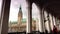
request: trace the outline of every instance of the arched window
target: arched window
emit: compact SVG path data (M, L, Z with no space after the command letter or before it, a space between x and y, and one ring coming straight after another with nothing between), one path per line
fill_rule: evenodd
M39 19L38 21L39 17L38 19L39 15L39 11L37 6L34 2L32 5L32 30L35 31L36 31L37 28L38 30L38 25Z
M27 6L26 1L27 0L11 0L10 10L9 21L9 28L8 32L22 32L26 30L26 23L23 22L26 22L27 15L27 11L26 4Z

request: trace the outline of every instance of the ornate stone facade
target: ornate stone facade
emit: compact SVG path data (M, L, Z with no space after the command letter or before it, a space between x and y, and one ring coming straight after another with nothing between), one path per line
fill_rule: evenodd
M7 32L21 32L26 31L26 25L27 21L25 19L25 22L23 18L22 20L22 13L21 6L18 13L18 22L13 23L15 22L12 23L12 25L10 21L9 26L9 31ZM32 29L33 31L36 30L36 20L32 20ZM24 22L24 23L23 24L23 22Z

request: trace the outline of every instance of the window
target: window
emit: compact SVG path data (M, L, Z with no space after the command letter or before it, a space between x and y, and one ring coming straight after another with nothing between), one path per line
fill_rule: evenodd
M36 31L36 26L38 29L38 24L39 20L38 22L39 12L37 6L34 2L32 5L32 30L35 31Z
M27 0L11 0L10 12L9 19L9 28L8 32L22 32L26 30L26 23L27 13L26 4L27 6L26 1Z

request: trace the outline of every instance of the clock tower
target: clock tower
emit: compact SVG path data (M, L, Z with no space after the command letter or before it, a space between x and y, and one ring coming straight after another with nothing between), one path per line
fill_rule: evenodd
M18 14L18 24L20 25L21 24L22 16L22 11L21 6L20 6Z

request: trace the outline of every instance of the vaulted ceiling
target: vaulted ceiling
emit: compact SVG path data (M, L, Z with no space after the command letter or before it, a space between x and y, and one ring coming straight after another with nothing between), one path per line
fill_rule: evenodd
M50 13L59 18L60 18L60 0L34 0L32 1L41 7L45 8L45 10L46 10Z

